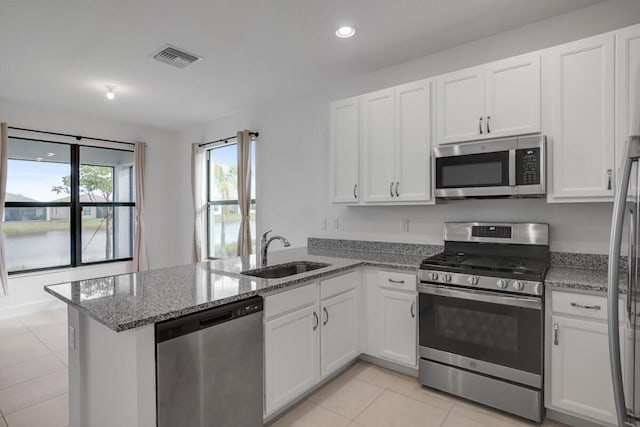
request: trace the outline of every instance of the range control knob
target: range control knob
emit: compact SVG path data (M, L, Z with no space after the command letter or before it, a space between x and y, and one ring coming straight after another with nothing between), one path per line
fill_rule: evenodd
M501 279L497 281L497 287L501 289L506 289L508 285L508 281Z
M479 280L477 276L469 276L467 280L468 284L474 286L478 284Z
M518 291L522 291L524 288L524 283L521 281L515 281L512 286L513 286L514 289Z
M442 279L443 281L448 283L451 282L452 277L451 276L450 274L444 273Z
M430 272L429 275L429 279L433 281L437 280L438 278L438 273L434 272Z

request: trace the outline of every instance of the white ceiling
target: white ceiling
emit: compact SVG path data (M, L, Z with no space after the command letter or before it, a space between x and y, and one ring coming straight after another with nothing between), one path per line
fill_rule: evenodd
M288 97L335 79L347 78L419 57L443 49L596 3L601 0L130 0L0 0L0 97L30 105L170 129L183 129L250 106ZM206 58L183 70L152 60L149 55L166 44L172 44ZM354 38L342 40L333 35L338 25L351 21L359 30ZM106 83L118 86L116 100L109 102L104 95Z

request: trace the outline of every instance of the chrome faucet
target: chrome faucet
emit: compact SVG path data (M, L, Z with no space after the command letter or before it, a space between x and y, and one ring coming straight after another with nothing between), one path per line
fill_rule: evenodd
M284 247L289 247L290 245L289 241L285 238L279 235L273 236L267 240L267 235L273 230L269 230L262 235L261 242L261 256L262 254L261 263L262 268L267 265L267 260L268 248L273 240L279 240L283 243Z

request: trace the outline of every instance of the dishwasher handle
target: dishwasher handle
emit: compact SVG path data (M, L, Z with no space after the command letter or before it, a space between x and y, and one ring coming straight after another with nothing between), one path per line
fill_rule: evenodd
M157 344L166 341L204 329L211 327L242 317L255 314L262 315L263 307L263 298L259 296L255 296L244 299L183 316L161 322L155 324L155 340Z

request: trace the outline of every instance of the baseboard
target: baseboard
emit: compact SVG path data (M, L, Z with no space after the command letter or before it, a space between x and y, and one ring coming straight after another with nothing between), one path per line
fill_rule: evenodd
M46 300L28 303L16 305L0 308L0 319L5 319L24 315L58 308L63 308L65 304L55 299Z
M407 366L369 355L364 353L359 356L359 359L382 367L414 377L418 378L418 369Z
M546 409L546 418L555 421L575 427L602 427L604 424L597 423L586 420L561 412L551 409Z

